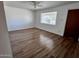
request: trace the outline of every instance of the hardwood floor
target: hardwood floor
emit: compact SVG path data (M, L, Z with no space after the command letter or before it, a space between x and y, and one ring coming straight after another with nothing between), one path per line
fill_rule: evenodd
M50 33L46 31L41 30L36 28L31 28L33 29L21 30L10 32L9 33L11 41L11 43L13 54L14 57L18 57L21 58L19 57L28 58L26 57L35 58L61 58L63 57L66 58L64 57L68 58L66 57L70 58L71 57L72 58L77 57L78 59L79 55L79 43L75 42L71 39L67 38L64 38L58 35L51 33Z

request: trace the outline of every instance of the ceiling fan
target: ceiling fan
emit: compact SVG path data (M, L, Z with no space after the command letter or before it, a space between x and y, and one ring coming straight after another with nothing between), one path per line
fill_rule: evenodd
M35 8L43 6L41 4L41 2L43 1L30 1L34 7Z

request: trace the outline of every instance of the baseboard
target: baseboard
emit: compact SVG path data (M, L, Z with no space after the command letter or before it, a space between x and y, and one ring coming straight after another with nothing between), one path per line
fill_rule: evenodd
M0 58L12 58L12 56L10 55L0 55Z
M37 29L48 32L62 37L64 36L51 32L48 31L40 28L34 27Z
M7 32L13 32L22 30L26 30L35 28L37 27L30 27L32 28L22 29L10 31Z

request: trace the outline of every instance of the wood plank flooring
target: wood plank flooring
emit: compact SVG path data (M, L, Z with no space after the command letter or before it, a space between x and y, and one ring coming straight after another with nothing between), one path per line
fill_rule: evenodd
M24 58L29 58L27 57L32 58L78 58L79 56L79 43L73 41L72 39L68 38L64 38L58 35L51 33L50 33L46 31L35 28L30 28L32 29L22 30L21 30L9 32L11 44L12 50L13 51L13 55L14 57L21 58L21 57Z

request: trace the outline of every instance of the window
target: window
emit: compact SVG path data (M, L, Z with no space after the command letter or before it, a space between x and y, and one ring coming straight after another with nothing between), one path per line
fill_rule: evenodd
M56 25L56 20L57 12L50 12L46 13L42 13L41 16L41 23L53 25Z

